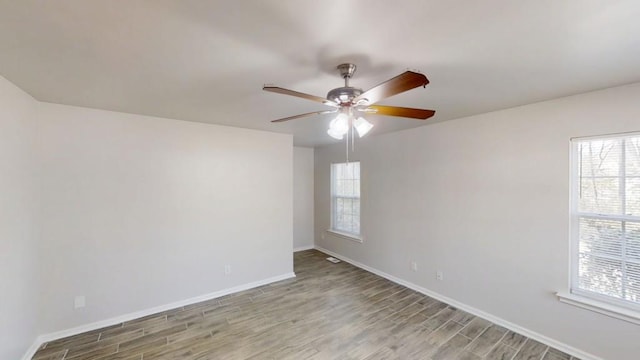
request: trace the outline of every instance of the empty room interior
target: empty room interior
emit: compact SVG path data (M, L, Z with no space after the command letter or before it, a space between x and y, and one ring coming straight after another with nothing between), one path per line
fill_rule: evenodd
M422 0L383 1L79 0L0 0L0 360L288 359L640 360L640 2L630 0L450 1Z

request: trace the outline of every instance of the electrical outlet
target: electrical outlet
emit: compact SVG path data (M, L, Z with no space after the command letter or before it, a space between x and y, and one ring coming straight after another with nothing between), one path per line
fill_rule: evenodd
M437 270L436 275L436 279L440 281L444 280L443 279L443 272L441 270Z
M418 265L416 261L412 261L411 264L411 269L412 271L417 272L418 270Z
M85 296L76 296L74 299L74 309L77 309L85 307L86 303L86 301Z
M225 265L224 267L224 271L225 275L230 275L231 273L231 265Z

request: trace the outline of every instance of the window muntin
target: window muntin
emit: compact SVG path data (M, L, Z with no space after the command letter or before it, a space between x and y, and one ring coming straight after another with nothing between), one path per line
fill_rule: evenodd
M348 163L336 163L331 165L331 230L360 238L360 162L350 162Z
M573 160L572 233L572 272L571 291L577 294L640 311L640 134L584 139L573 139L572 144Z

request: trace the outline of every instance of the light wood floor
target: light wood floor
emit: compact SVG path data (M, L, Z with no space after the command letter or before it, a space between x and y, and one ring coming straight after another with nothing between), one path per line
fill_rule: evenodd
M33 359L42 360L120 359L124 360L173 359L368 359L444 359L477 360L481 359L546 360L575 359L561 352L382 278L345 263L333 264L325 260L326 255L314 250L295 253L296 278L97 330L44 344Z

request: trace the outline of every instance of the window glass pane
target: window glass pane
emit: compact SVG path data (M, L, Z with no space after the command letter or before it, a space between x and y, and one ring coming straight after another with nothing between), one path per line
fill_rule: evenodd
M579 240L579 250L580 254L586 254L593 253L599 255L607 255L619 258L622 256L622 243L621 239L622 231L622 225L620 221L611 221L586 218L580 219Z
M337 180L334 180L334 195L339 196L343 195L344 191L344 187L343 184L344 180L339 179L335 179Z
M619 178L582 178L580 186L581 186L579 207L579 211L584 212L603 214L621 214L621 205L619 189Z
M631 301L640 302L640 264L628 263L626 265L627 284L627 288L625 290L625 299Z
M615 176L619 176L619 168L622 140L616 139L611 140L595 140L584 142L580 144L580 154L581 176L586 177Z
M344 177L342 178L350 178L350 176L352 173L353 164L351 163L347 164L342 164L343 172L342 176Z
M352 199L348 198L347 199L343 199L344 207L342 210L342 213L345 214L349 214L351 213L352 205Z
M360 184L359 175L360 165L357 161L352 163L332 164L332 196L334 200L332 202L332 209L333 229L344 232L356 234L360 234Z
M626 248L625 255L628 260L636 262L640 264L640 223L630 222L625 222L625 228Z
M346 226L345 222L344 215L340 214L336 216L336 220L335 229L340 230L345 228Z
M356 163L352 162L344 165L344 170L343 177L347 179L354 179L359 178L359 163Z
M636 137L627 139L625 144L626 150L626 172L627 176L640 176L640 137Z
M352 226L353 218L351 215L347 214L344 215L345 225L344 230L348 232L352 232Z
M341 193L338 195L345 196L352 196L353 194L353 180L343 180L342 182L343 184L342 193Z
M341 179L344 177L343 172L343 168L342 164L335 164L333 165L334 169L335 177L339 179Z
M346 201L342 198L336 198L336 208L335 210L337 214L342 214L344 211L344 201Z
M579 259L579 285L582 289L617 298L622 298L622 269L621 261L603 258L589 254L580 254Z
M640 216L640 177L635 178L626 178L626 188L625 211L626 215Z

